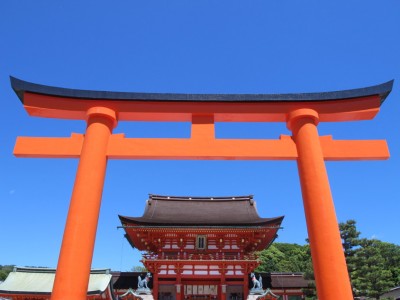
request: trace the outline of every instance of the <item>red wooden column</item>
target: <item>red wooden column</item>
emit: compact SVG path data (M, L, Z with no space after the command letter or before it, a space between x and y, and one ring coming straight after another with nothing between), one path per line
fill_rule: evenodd
M158 275L157 273L153 273L153 291L152 289L153 298L156 300L158 300L158 286L159 284L158 279Z
M183 286L179 280L175 285L176 291L176 300L182 300L183 298Z
M316 111L309 109L299 109L291 112L288 116L288 128L293 132L293 136L296 144L298 155L297 160L302 192L306 219L313 263L318 298L325 300L349 300L353 299L352 292L338 226L323 155L318 132L316 127L318 123L318 115Z
M247 266L243 269L245 270L243 287L243 299L247 299L249 292L248 283L249 285L248 280L248 275L249 277L247 270L248 270L248 266Z
M87 127L72 195L62 243L51 300L58 300L64 299L73 300L85 300L87 297L87 291L99 214L107 161L106 152L109 138L116 123L116 113L112 110L102 107L93 107L88 110L87 115Z
M183 300L184 298L184 289L181 278L181 272L182 272L180 263L177 263L175 266L176 274L177 274L175 287L176 289L176 300Z
M219 289L220 293L219 298L221 300L227 300L226 294L227 288L225 275L227 271L225 263L222 264L221 273L220 284Z

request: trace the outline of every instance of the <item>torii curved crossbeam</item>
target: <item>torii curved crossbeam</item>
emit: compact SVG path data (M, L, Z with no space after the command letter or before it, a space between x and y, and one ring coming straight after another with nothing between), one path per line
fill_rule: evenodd
M270 94L194 94L110 92L70 89L34 84L11 77L11 85L28 112L31 116L35 116L66 119L86 119L86 111L93 106L105 106L113 109L118 112L118 121L191 121L193 114L213 115L215 122L286 122L288 113L297 108L306 107L318 111L320 122L344 121L372 119L392 89L393 80L379 85L356 89L330 92L312 93Z

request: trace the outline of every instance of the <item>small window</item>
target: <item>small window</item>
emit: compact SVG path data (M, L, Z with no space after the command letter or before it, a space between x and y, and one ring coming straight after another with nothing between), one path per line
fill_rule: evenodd
M207 243L206 236L204 235L198 235L196 238L196 249L203 250L207 248Z

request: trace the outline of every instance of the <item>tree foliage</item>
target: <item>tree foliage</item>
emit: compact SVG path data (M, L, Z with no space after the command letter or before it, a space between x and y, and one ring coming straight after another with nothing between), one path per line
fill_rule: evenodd
M315 295L315 286L312 280L314 279L309 245L302 245L286 243L273 243L268 249L264 250L259 253L259 258L261 262L260 266L256 270L256 272L300 272L304 273L305 278L310 280L309 288L303 290L308 299L314 299Z
M354 296L361 297L368 297L378 299L380 295L392 288L400 285L400 246L375 239L360 238L361 233L357 229L355 220L349 220L344 223L339 224L341 239L342 237L343 248L353 289ZM313 271L309 244L303 245L283 243L274 243L267 249L260 252L259 257L261 263L256 272L303 272L306 279L313 279ZM312 288L308 291L312 296Z
M131 270L131 271L136 272L147 272L147 269L143 266L133 266Z
M379 295L400 284L400 246L374 239L359 238L360 233L356 228L356 222L353 220L349 220L345 223L340 223L340 228L343 245L354 294L356 296L364 296L379 299Z
M302 245L286 243L273 243L268 249L264 250L259 253L259 258L261 262L260 266L255 270L258 272L304 272L311 267L311 261L309 253L309 245Z
M347 257L354 255L355 250L360 246L359 239L360 234L361 234L356 228L356 221L354 220L349 220L345 222L347 223L341 223L339 224L340 234L342 239L342 243L345 255Z
M7 277L9 273L13 270L14 266L15 265L0 265L0 281L4 281Z

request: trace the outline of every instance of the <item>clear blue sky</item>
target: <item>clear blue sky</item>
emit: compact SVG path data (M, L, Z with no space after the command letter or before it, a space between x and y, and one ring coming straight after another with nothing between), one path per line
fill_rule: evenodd
M328 162L327 167L339 222L354 218L363 236L400 244L399 192L400 166L399 87L400 73L400 1L249 1L176 1L42 1L20 0L16 1L0 1L0 90L2 109L0 121L0 264L56 267L59 250L77 165L75 159L29 159L15 158L12 153L17 136L68 136L73 132L84 133L85 122L34 118L28 116L9 84L9 74L36 83L70 88L117 91L215 93L279 93L328 91L364 87L395 79L394 89L373 121L319 124L320 135L332 134L335 139L387 139L392 157L387 161L357 162ZM303 244L307 236L296 162L184 161L109 161L93 262L95 268L107 267L116 270L128 270L138 263L140 255L129 247L119 226L118 215L141 216L147 194L210 196L254 194L259 212L262 217L286 216L277 241ZM125 132L128 137L189 137L189 124L139 123L121 122L114 132ZM217 137L260 138L278 138L279 134L290 134L284 124L217 124Z

